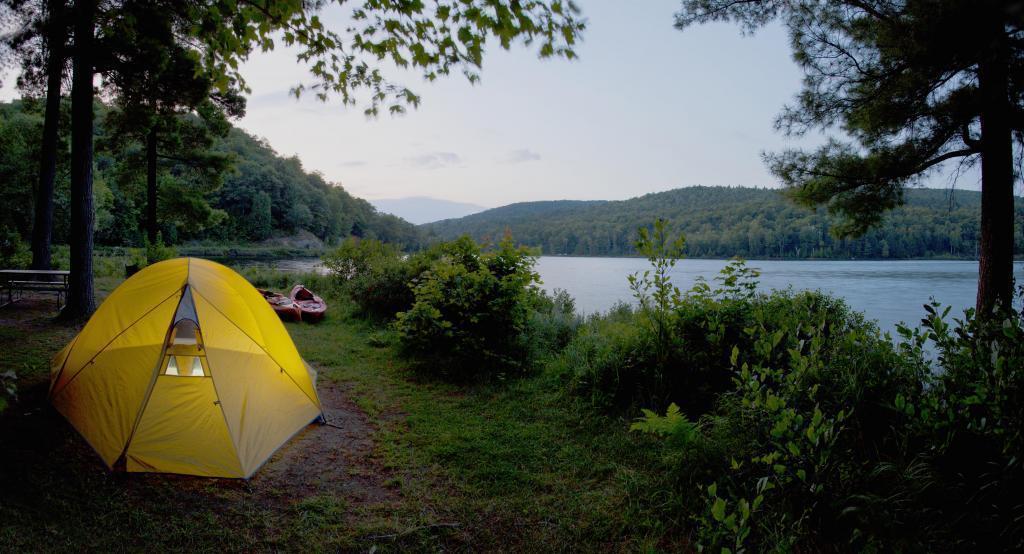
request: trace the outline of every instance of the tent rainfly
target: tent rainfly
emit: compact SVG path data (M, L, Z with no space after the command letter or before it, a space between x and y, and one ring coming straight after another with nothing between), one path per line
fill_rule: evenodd
M248 478L289 438L322 415L313 370L303 361L282 323L257 290L238 274L225 266L197 258L178 258L151 265L123 282L104 302L81 331L52 361L49 399L88 442L109 468L134 472L158 472L223 477Z

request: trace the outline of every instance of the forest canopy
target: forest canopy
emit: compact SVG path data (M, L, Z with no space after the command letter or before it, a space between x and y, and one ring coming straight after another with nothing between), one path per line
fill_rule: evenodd
M513 204L457 219L447 220L422 226L433 238L449 240L465 233L478 240L498 241L507 231L521 244L538 247L547 255L619 256L636 254L634 246L637 229L657 218L666 219L686 236L686 255L693 257L724 258L739 256L750 258L812 258L823 259L976 258L979 233L980 192L933 189L907 189L902 206L885 215L883 223L858 238L838 239L832 232L837 221L822 208L815 210L795 205L774 189L697 186L650 194L622 201L550 201ZM1024 211L1018 202L1016 230L1019 236L1024 230ZM1021 256L1024 242L1018 235L1016 253Z
M164 242L172 244L195 240L212 240L230 242L253 242L307 231L328 244L349 236L371 237L412 249L418 245L419 231L411 224L395 216L377 212L369 202L351 195L339 184L328 182L321 174L305 170L297 157L282 157L267 142L233 126L225 137L216 139L210 151L228 156L229 168L213 180L184 161L162 160L159 173L159 227ZM95 176L96 240L100 245L141 246L145 240L145 169L142 143L111 139L106 124L113 108L97 103ZM5 200L0 206L0 240L9 251L16 242L27 243L31 233L35 177L39 162L38 137L44 122L40 102L18 101L0 104L0 190ZM65 169L58 172L55 190L54 243L68 242L69 179ZM67 133L64 129L58 155L64 159L68 156Z

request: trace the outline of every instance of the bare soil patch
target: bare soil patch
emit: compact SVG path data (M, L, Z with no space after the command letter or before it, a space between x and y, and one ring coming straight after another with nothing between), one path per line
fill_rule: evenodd
M350 398L350 387L340 384L320 381L318 391L328 424L313 423L290 440L249 481L255 492L264 501L276 502L299 499L319 494L328 494L345 498L348 503L358 505L391 503L398 501L398 493L384 485L389 476L374 455L374 442L372 436L376 429L367 416Z

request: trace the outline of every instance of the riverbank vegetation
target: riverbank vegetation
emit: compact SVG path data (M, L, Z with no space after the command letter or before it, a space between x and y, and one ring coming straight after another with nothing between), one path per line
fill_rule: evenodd
M1024 423L1024 320L1020 311L1005 309L999 318L979 319L971 310L955 321L937 304L926 306L920 329L901 328L895 341L838 299L819 292L758 290L757 271L738 260L730 264L714 282L699 282L691 291L680 291L669 281L668 270L682 251L683 240L673 240L661 221L635 245L653 263L650 271L629 277L639 303L582 319L573 314L571 300L549 298L537 290L528 259L512 252L509 240L480 252L465 241L435 246L432 259L401 259L381 245L350 243L337 251L331 267L345 267L342 290L379 265L404 266L412 296L387 306L402 305L387 330L412 369L427 378L454 383L486 383L518 378L553 387L561 402L598 418L636 419L631 428L657 468L636 492L640 511L664 525L661 531L713 551L901 548L914 551L1004 550L1024 545L1021 504L1014 492L1023 484L1021 427ZM513 282L475 275L491 263L520 275ZM527 313L494 320L487 315L498 306L505 314ZM546 342L526 322L552 330ZM484 345L501 351L500 357L478 351ZM472 358L452 359L450 354L472 354Z

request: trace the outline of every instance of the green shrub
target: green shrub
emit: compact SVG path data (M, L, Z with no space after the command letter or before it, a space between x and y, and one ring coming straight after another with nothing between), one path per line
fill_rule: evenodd
M537 274L532 270L535 260L526 250L514 248L508 237L492 252L482 252L480 246L466 236L455 241L438 245L428 254L434 258L428 269L412 281L415 302L408 310L398 313L395 325L403 352L421 368L437 375L461 379L482 378L524 371L530 356L527 328L533 308L537 302Z
M664 417L647 411L633 429L663 438L664 487L671 492L664 504L667 519L686 514L698 548L713 551L815 551L836 549L858 551L1009 551L1024 548L1024 505L1021 501L1024 418L1024 321L1020 311L1006 310L980 320L971 310L951 325L944 320L949 311L932 304L920 330L900 329L904 339L898 345L836 300L820 294L785 292L734 298L747 325L727 357L732 386L718 394L711 410L688 417L672 405ZM681 304L693 312L720 310L724 300L705 293L700 304ZM697 320L717 322L712 328L729 330L728 318L708 314ZM615 335L603 336L614 345Z
M70 246L66 244L53 244L51 247L51 264L52 268L57 269L68 270L70 266ZM101 250L98 247L97 250Z
M636 314L631 310L618 312L618 317L593 317L588 320L551 365L554 372L562 377L572 392L588 399L591 404L602 409L632 405L635 390L626 383L636 383L636 375L643 372L651 360L650 347L645 335L636 323Z
M372 239L363 239L356 237L349 237L340 243L338 247L322 257L323 264L339 279L343 281L349 281L368 271L373 264L381 258L392 259L399 259L402 253L394 246Z
M934 485L924 495L924 509L934 515L936 534L947 539L952 549L964 551L1024 550L1024 469L1021 464L1024 460L1024 309L1005 308L981 318L970 308L962 319L946 322L949 310L932 302L919 330L900 329L906 351L919 360L934 356L933 376L923 398L898 399L900 408L915 416ZM1017 297L1024 303L1023 287ZM930 353L925 345L934 347Z
M559 352L566 347L575 335L582 321L575 311L575 300L564 290L556 288L552 294L539 289L531 296L532 304L525 331L525 340L531 352L529 359L539 360L554 353Z
M915 465L905 455L912 435L906 429L911 416L896 407L896 398L920 398L922 365L906 360L876 328L839 309L823 310L815 294L778 293L741 301L753 304L750 340L730 350L732 389L718 393L715 409L700 416L699 433L681 444L665 441L666 487L673 491L675 508L691 515L698 547L713 550L819 550L829 545L844 544L857 548L878 548L900 537L916 536L911 529L921 519L915 510L889 511L890 518L871 518L868 526L860 511L868 499L887 495L891 502L913 486L905 476ZM648 412L639 430L659 429L658 421ZM846 323L838 333L835 323Z
M730 359L734 350L738 351L738 362L773 366L791 349L799 346L812 333L807 322L821 320L821 330L816 332L829 357L852 331L877 332L863 317L848 310L842 301L818 292L776 291L766 295L757 293L758 271L739 259L732 260L711 283L701 280L685 294L672 284L669 273L681 255L684 239L671 237L666 222L657 220L651 230L641 229L636 249L648 256L652 269L629 276L629 283L639 306L633 310L620 308L608 324L594 317L562 355L563 359L555 365L575 392L590 399L595 405L635 412L639 406L663 409L674 402L693 418L712 411L720 395L734 388ZM776 337L779 342L769 349L759 345L764 337Z
M904 457L909 441L908 414L896 407L896 398L918 398L921 394L921 366L901 358L891 343L872 326L857 323L836 329L829 311L796 310L787 318L761 316L744 363L740 347L733 348L734 390L721 395L717 420L728 420L729 428L740 433L741 445L730 453L728 469L716 477L707 509L697 535L702 545L738 549L745 544L772 545L785 549L818 548L827 544L846 544L858 548L879 548L901 537L913 536L904 522L917 519L913 510L892 518L861 518L866 499L901 493L894 480L913 463ZM769 322L775 332L761 332Z
M690 293L684 294L672 284L669 274L681 256L685 240L680 236L672 239L666 222L658 219L650 229L640 229L636 249L647 257L652 266L650 270L630 275L628 279L638 306L635 310L620 310L616 316L623 324L603 325L598 317L588 324L594 329L581 333L565 354L574 361L558 364L560 370L567 371L571 387L597 405L636 411L636 406L651 406L661 409L676 401L690 415L700 415L711 408L718 394L731 387L728 361L732 346L738 341L751 341L749 330L757 310L766 311L754 297L758 273L739 259L731 262L717 279L718 289L701 280Z
M350 296L363 314L379 319L391 320L400 312L408 309L412 306L415 299L410 283L418 275L419 270L411 261L396 258L378 258L367 270L348 282L346 287Z
M27 268L30 264L32 260L32 255L28 245L22 241L17 231L6 227L0 227L0 267L4 268L19 269Z
M430 255L424 253L405 256L394 246L372 239L361 239L353 237L345 240L334 250L323 257L323 261L341 287L354 302L362 314L379 319L391 319L399 312L409 309L415 300L410 283L428 267Z
M144 245L146 264L152 264L169 259L174 258L178 256L177 249L172 245L165 245L163 241L161 233L158 232L156 240L154 243L149 242L147 238Z

